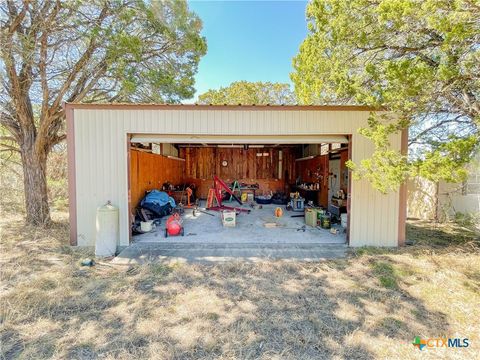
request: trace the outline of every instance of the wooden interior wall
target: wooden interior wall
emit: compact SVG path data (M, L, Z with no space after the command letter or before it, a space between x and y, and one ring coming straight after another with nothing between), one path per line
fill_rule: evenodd
M348 176L351 176L350 175L346 166L346 161L348 161L348 149L347 149L340 151L340 168L341 172L340 179L340 188L345 192L343 193L348 193ZM345 177L345 174L347 174L347 177Z
M279 149L267 148L253 148L246 150L238 148L219 148L209 147L201 148L198 147L194 148L182 148L181 155L186 161L186 178L208 179L212 179L214 175L227 179L238 179L242 178L259 179L273 179L278 178L278 157ZM225 167L220 164L225 160L229 164ZM257 156L257 153L261 154L265 153L269 156Z
M132 149L130 153L130 176L131 202L132 210L136 207L145 194L145 191L155 189L161 189L162 185L166 182L174 184L179 184L183 182L185 171L185 162L169 158L165 156L145 152Z
M282 172L283 172L282 177L285 181L285 188L286 188L285 192L288 194L290 190L289 184L295 184L296 174L296 164L295 160L298 156L294 148L287 148L283 150Z
M193 148L182 148L180 152L180 157L186 158L185 167L185 181L196 184L197 190L197 196L204 198L208 196L208 189L212 186L213 176L217 174L220 178L228 183L237 180L246 183L259 183L259 189L258 194L263 194L272 191L280 191L289 192L288 184L294 181L295 172L294 163L295 156L291 148L272 147L264 148L251 148L247 150L240 148L191 147ZM282 175L279 180L279 151L282 150ZM268 156L257 156L257 153L268 153ZM224 159L229 164L225 167L221 165Z
M320 204L325 207L328 206L328 180L329 162L328 155L319 155L312 159L301 161L296 162L296 171L297 177L301 177L301 182L312 183L320 182ZM322 174L324 178L319 179L316 175L316 173Z
M131 194L132 211L137 205L147 190L159 189L166 181L176 185L186 182L195 184L197 188L197 197L206 198L213 181L213 176L217 174L228 183L236 180L246 183L259 183L257 194L266 194L270 192L281 191L287 193L291 192L290 185L295 183L295 179L300 175L302 182L317 182L314 173L318 168L321 173L328 173L328 155L320 156L305 161L295 162L295 158L299 156L293 148L272 147L268 148L253 148L246 150L238 148L226 148L199 147L195 148L181 148L180 157L185 158L185 162L172 159L159 155L132 149L130 154ZM341 151L341 187L346 193L348 188L348 181L345 183L343 174L346 168L345 163L348 159L348 151ZM328 200L328 181L325 176L321 186L321 202L326 204ZM282 178L278 180L279 150L282 150ZM269 152L269 156L256 157L257 153ZM223 159L229 163L226 167L220 166Z
M323 155L321 156L317 156L312 159L300 161L296 162L296 171L297 177L301 177L301 182L314 183L319 181L315 174L317 172L325 176L328 175L329 164L328 155Z
M312 159L303 161L296 162L296 171L297 177L300 176L302 182L311 183L319 182L317 177L316 179L315 172L319 172L324 175L321 184L321 203L324 207L328 205L328 182L329 160L329 155L320 155L322 156L317 156ZM340 152L340 188L346 193L348 193L348 179L343 176L348 171L345 163L348 159L348 149L342 149Z

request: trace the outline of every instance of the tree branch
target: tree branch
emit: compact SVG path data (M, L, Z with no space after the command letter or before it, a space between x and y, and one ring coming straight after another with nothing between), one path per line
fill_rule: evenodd
M24 2L24 6L21 11L22 12L18 13L13 1L9 0L7 2L10 17L12 20L10 23L9 27L9 31L10 33L14 33L18 28L22 29L21 24L26 15L30 1L31 0L25 0Z
M421 137L435 129L447 124L453 123L457 123L460 118L464 116L465 115L459 115L452 119L447 119L439 122L425 129L419 133L414 137L411 139L409 139L409 143L407 144L411 145L417 142Z
M42 96L42 105L40 118L43 119L47 115L49 98L49 90L47 78L47 60L48 38L49 34L48 30L51 25L55 19L60 9L60 2L57 0L54 8L43 27L41 36L40 41L40 54L39 71L41 80Z
M20 153L20 149L19 148L12 145L10 145L3 143L0 142L0 147L3 148L3 151L14 151Z
M18 122L10 115L4 112L0 112L0 124L7 128L9 132L13 135L16 140L15 141L19 142L21 134L21 130Z
M64 96L79 73L87 63L91 57L96 47L97 43L95 38L92 38L87 48L83 54L80 58L75 64L72 68L66 80L58 92L56 97L50 109L54 109L60 106L61 103ZM109 4L106 2L94 24L99 26L107 16Z

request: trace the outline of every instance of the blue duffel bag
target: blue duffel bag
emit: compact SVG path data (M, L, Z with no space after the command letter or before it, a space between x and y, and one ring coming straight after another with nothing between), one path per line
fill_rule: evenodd
M166 192L156 190L152 190L143 198L140 204L141 207L148 210L152 212L157 216L162 217L170 214L172 210L176 205L174 199L169 196Z

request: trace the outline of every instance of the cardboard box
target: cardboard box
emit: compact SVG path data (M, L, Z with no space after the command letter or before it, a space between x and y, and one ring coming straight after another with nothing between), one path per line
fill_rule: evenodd
M235 227L236 225L236 215L235 211L225 210L222 213L222 220L223 226L228 227Z

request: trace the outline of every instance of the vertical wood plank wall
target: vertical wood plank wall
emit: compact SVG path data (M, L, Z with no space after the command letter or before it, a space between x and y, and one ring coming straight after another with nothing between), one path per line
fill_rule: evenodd
M302 182L313 183L320 182L320 200L320 204L326 207L328 204L328 183L329 162L328 155L320 155L322 156L317 156L312 159L296 162L296 177L300 177ZM324 176L321 181L313 174L317 171Z
M279 150L286 150L281 148L253 148L246 150L235 148L216 148L212 147L200 148L182 148L180 153L186 160L186 177L190 178L207 179L211 179L215 174L221 178L227 178L274 179L278 178L278 170ZM222 161L227 161L227 166L221 166ZM262 155L257 157L257 153ZM263 156L265 152L268 156Z
M73 113L75 148L76 209L77 229L77 245L94 245L96 208L109 200L120 209L120 246L129 245L127 162L127 135L132 134L184 134L217 136L228 135L244 136L247 144L249 136L265 135L272 136L305 135L352 135L352 156L355 163L367 158L374 152L374 146L370 141L358 133L358 129L368 125L369 112L356 110L330 110L258 109L251 110L239 108L231 109L154 109L142 108L120 109L114 106L102 108L74 108ZM399 192L391 192L385 195L372 188L366 180L352 180L351 197L350 245L397 246L398 242L399 206ZM391 149L401 150L401 134L395 134L390 137Z
M319 155L312 159L301 161L295 163L296 169L296 177L300 176L303 182L311 183L320 182L321 189L320 196L320 203L327 208L328 202L328 188L329 182L328 178L329 174L329 155ZM343 172L346 168L345 164L348 159L348 153L347 148L339 151L340 157L340 187L346 195L348 192L348 181L344 182ZM323 175L321 182L315 175L315 171Z
M243 149L233 148L193 147L195 148L181 148L179 155L187 161L183 162L160 155L139 150L131 149L130 160L131 213L135 212L135 208L144 196L146 191L154 189L161 189L162 185L167 182L176 185L184 183L191 183L196 185L197 191L197 197L206 198L208 194L208 190L212 185L214 175L218 175L222 179L228 183L235 180L250 184L259 184L259 189L256 195L279 191L289 192L285 189L285 185L294 181L294 172L293 167L295 156L292 149L279 147ZM279 153L280 149L283 153L283 173L280 180L278 175ZM223 159L228 162L226 167L220 166ZM268 153L268 156L256 156L257 153ZM284 178L286 173L289 178Z
M252 148L246 150L239 148L234 148L195 147L191 148L182 148L179 155L186 160L185 171L185 182L195 184L197 189L197 197L206 198L208 194L208 190L212 185L213 176L216 175L228 183L232 182L236 180L248 184L259 184L259 190L256 194L265 194L271 191L282 191L286 192L285 185L293 181L294 177L294 158L293 149L289 148L276 147ZM282 151L282 174L279 174L279 151ZM227 166L222 166L223 160L227 161ZM265 152L269 156L263 156ZM257 153L262 155L257 157Z
M169 182L173 184L178 184L182 182L184 178L185 168L185 162L169 158L165 156L145 152L132 149L130 156L130 165L131 211L133 212L135 208L144 196L147 190L160 189L165 182Z

